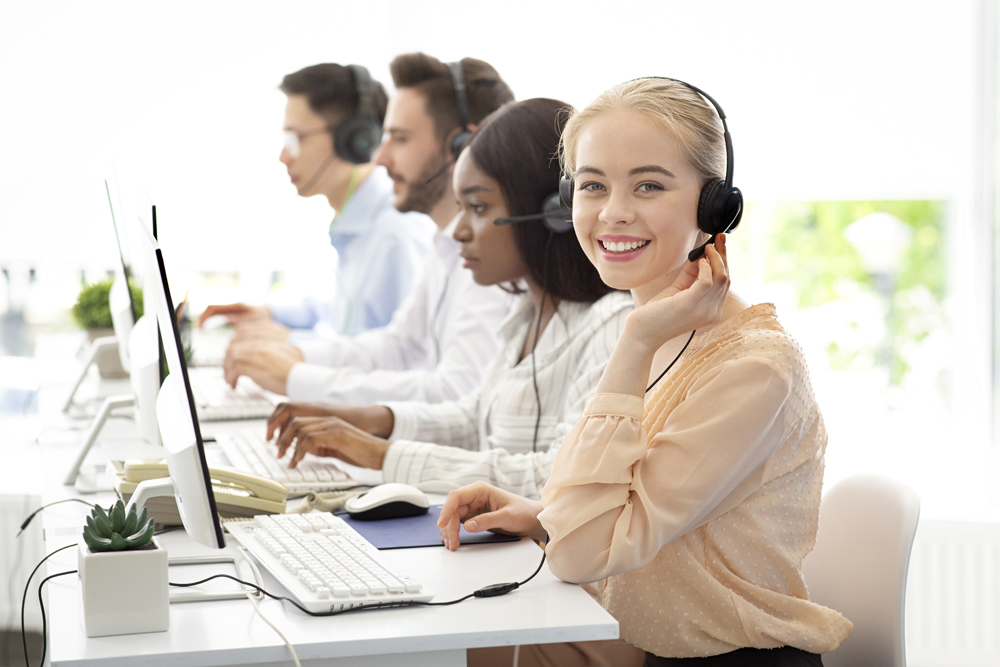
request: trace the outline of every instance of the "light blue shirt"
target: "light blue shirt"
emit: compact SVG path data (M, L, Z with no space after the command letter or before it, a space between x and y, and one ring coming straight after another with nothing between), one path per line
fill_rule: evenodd
M337 283L332 303L322 303L310 299L297 306L268 306L275 321L296 329L311 329L319 335L351 335L388 324L397 308L408 294L430 248L436 227L429 217L419 213L401 213L393 207L394 196L391 179L382 167L376 167L358 187L331 224L330 240L338 255Z

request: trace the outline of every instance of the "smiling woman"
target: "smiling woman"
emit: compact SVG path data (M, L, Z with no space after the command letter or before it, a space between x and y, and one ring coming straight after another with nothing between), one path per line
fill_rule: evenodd
M646 651L645 666L673 665L694 657L701 666L757 665L814 666L849 635L852 624L839 613L810 602L800 563L815 541L827 437L800 348L781 327L770 304L750 306L730 291L725 236L720 235L699 260L689 262L689 253L705 236L699 221L703 187L722 179L726 149L720 119L694 88L670 79L640 79L616 86L568 121L564 134L564 167L574 178L573 216L577 239L605 282L630 291L636 305L581 419L563 441L540 501L530 501L481 483L450 493L439 520L445 544L456 549L460 522L469 530L504 530L547 538L546 550L552 572L568 582L602 582L602 603L619 620L622 639Z

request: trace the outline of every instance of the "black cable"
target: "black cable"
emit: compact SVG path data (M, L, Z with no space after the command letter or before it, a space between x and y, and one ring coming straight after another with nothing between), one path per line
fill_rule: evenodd
M537 568L529 577L522 581L488 585L477 590L472 593L456 599L444 602L405 601L369 604L336 611L324 612L313 612L302 606L298 601L291 597L274 595L256 584L242 580L229 574L221 574L213 575L197 581L185 583L170 582L169 586L182 587L189 587L199 585L215 579L226 578L245 586L253 589L259 593L275 600L288 602L309 616L318 617L336 616L347 613L371 610L420 606L450 606L474 597L481 598L500 596L517 589L533 579L540 571L545 561L546 555L543 549L542 558Z
M42 594L44 584L54 578L70 574L78 573L78 570L70 570L48 576L40 582L38 594L40 608L42 619L42 652L41 656L40 667L44 667L45 661L45 656L47 647L46 634L46 622L44 606ZM27 653L26 655L26 666L27 664Z
M25 628L25 622L24 611L26 603L27 593L30 586L30 581L41 566L46 560L57 553L69 548L78 546L74 543L60 548L46 555L36 566L28 578L22 598L21 615L21 627L22 643L26 666L28 663L28 657ZM44 615L43 617L43 628L44 626ZM43 643L44 641L44 631L43 633Z
M693 330L687 341L681 350L666 368L646 389L645 393L648 393L664 376L668 372L684 353L697 331Z
M76 498L70 498L49 503L40 507L28 516L21 525L18 532L15 537L18 537L30 523L37 514L43 510L53 505L68 502L79 502L87 505L93 508L95 504Z
M532 451L533 453L537 451L537 440L542 412L540 396L537 380L535 353L539 337L542 319L543 317L545 300L548 293L548 270L549 250L555 233L550 231L545 247L543 263L543 290L531 353L533 386L536 399L536 420L534 428Z

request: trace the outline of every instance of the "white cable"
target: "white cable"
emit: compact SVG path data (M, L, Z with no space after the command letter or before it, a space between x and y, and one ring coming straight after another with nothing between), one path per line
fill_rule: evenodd
M518 667L519 659L519 655L520 645L515 645L513 655L512 667Z
M251 591L247 590L247 596L253 605L256 612L282 639L289 651L296 667L302 666L292 645L282 632L278 629L276 625L263 614L259 607L258 602L255 596L256 591Z

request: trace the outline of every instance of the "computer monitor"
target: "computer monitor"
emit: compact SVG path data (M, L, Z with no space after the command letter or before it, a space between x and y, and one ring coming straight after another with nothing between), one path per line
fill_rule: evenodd
M147 307L143 316L136 319L136 306L133 302L129 282L134 273L128 261L128 235L137 240L141 237L144 222L137 217L134 223L120 226L112 193L115 186L105 179L105 187L108 198L120 262L115 271L116 277L109 295L109 303L115 333L114 337L100 338L95 341L90 360L85 364L63 407L66 412L72 406L74 395L86 376L90 364L96 356L98 343L106 347L117 346L123 368L129 372L131 393L109 396L103 402L81 442L77 456L67 473L64 483L75 487L82 492L94 492L111 489L110 480L103 474L104 466L84 468L84 462L108 418L116 410L133 407L137 429L141 438L150 444L159 445L160 437L155 410L157 395L161 383L162 353L159 347L155 313ZM150 269L143 270L139 261L139 279L151 283L144 275L153 273Z
M144 308L148 316L137 317L138 308L129 285L133 278L138 278L140 283L149 282L148 277L141 275L135 276L132 267L126 258L130 256L127 236L131 236L135 243L140 237L139 228L145 223L140 214L129 230L129 225L119 226L120 216L116 216L113 192L117 189L106 180L105 185L112 217L120 262L116 269L116 278L109 297L113 323L123 367L129 372L133 394L137 427L142 438L152 444L159 444L159 435L155 414L155 401L162 380L163 354L158 344L158 333L153 312Z
M123 230L119 229L118 221L121 215L116 215L109 179L105 178L104 183L117 244L118 254L120 261L115 270L115 279L112 285L109 296L109 302L113 326L118 343L118 350L123 369L130 371L129 354L129 339L133 325L138 318L136 308L129 285L131 280L131 271L127 260L122 238Z
M224 548L225 544L212 487L199 423L162 253L150 231L143 226L140 233L144 260L147 268L145 289L150 293L163 343L169 373L161 385L156 402L156 415L170 473L169 481L150 480L139 485L129 503L140 503L155 495L174 494L184 528L192 538L209 547Z

